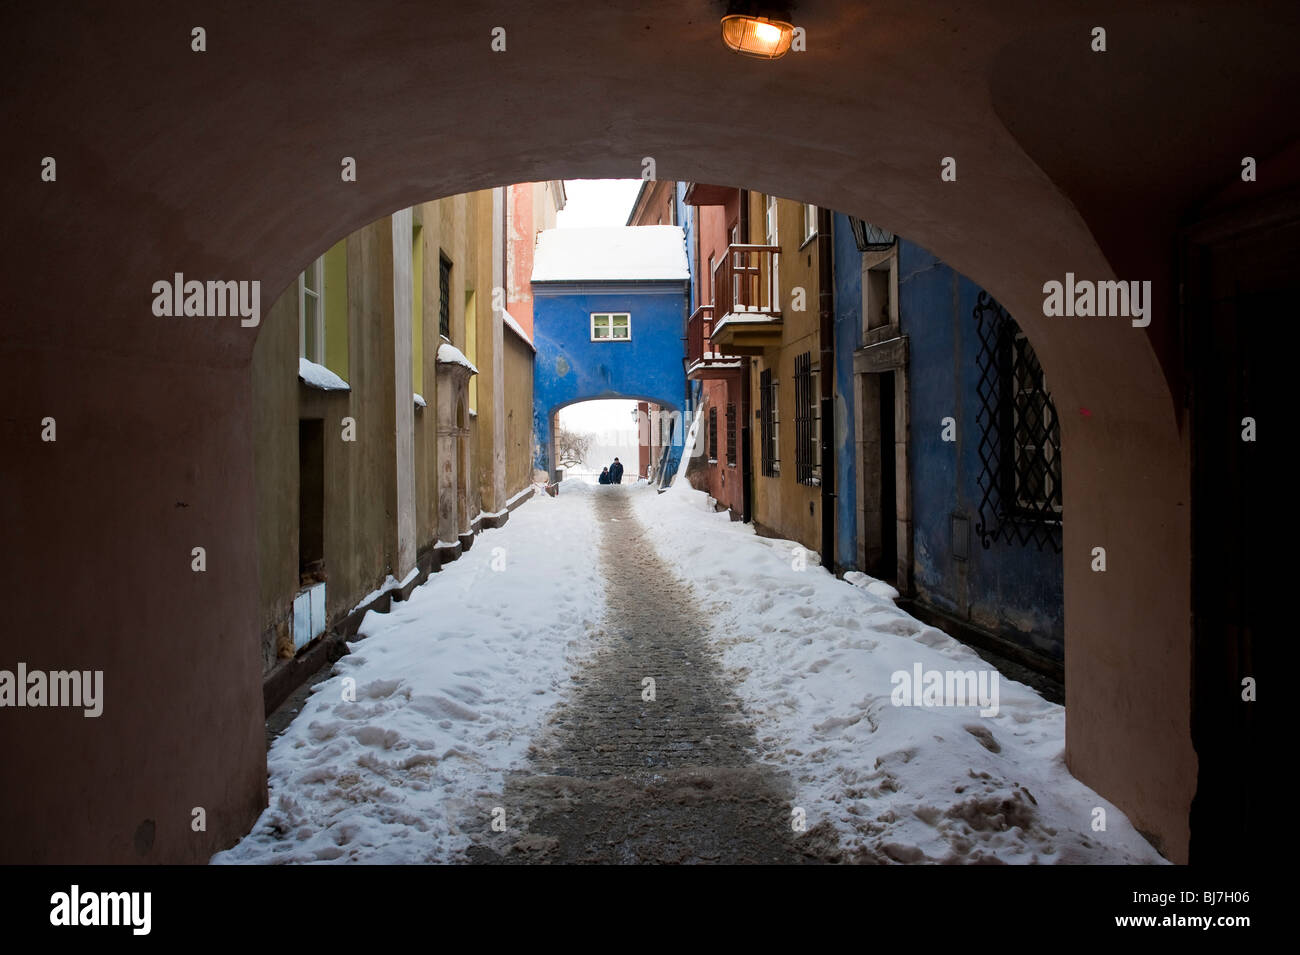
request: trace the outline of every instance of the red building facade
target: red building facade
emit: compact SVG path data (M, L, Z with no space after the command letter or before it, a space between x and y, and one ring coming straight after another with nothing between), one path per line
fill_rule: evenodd
M697 279L697 306L689 319L687 331L687 377L702 384L702 425L697 439L703 443L704 453L693 459L687 473L692 485L710 494L719 509L727 509L735 520L749 520L749 426L752 413L749 400L749 357L723 353L710 341L719 291L714 281L722 281L730 246L747 242L741 190L692 182L685 192L685 203L697 208L694 250L690 250Z

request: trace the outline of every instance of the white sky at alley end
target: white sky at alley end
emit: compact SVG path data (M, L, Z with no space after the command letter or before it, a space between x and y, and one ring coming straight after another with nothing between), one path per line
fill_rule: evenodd
M642 183L641 179L565 180L566 208L557 214L557 228L575 228L625 225Z
M632 472L637 471L637 423L633 416L636 401L621 399L601 399L583 402L561 409L558 416L560 426L572 431L591 434L593 439L589 460L585 463L589 469L596 470L609 464L615 455L619 456L626 469Z
M572 228L624 226L642 183L640 179L612 180L565 180L566 206L557 216L557 228ZM618 434L622 441L635 441L636 425L632 415L636 402L610 399L585 402L562 409L559 415L560 422L566 429L594 434L598 445L609 441L607 435Z

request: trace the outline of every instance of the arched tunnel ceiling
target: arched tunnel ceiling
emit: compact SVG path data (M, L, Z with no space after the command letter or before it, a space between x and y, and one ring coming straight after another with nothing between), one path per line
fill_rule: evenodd
M177 330L117 302L111 322L93 314L105 288L134 303L128 275L169 276L175 271L260 279L270 301L306 262L341 236L388 212L423 200L512 181L572 177L639 177L650 156L659 178L699 179L788 195L868 218L925 246L990 290L1034 333L1042 331L1041 284L1066 273L1162 280L1165 223L1216 183L1232 179L1240 154L1265 153L1293 136L1295 80L1284 45L1297 31L1296 4L1200 4L1006 0L956 8L936 0L800 3L793 17L807 32L807 50L772 63L733 56L718 41L718 3L672 0L642 10L574 2L457 5L321 0L309 10L259 4L186 11L162 2L121 7L9 6L0 46L14 82L4 104L4 199L14 233L32 237L8 258L16 294L4 335L21 348L59 344L231 364L247 362L252 336L227 324ZM1154 362L1171 354L1167 320L1150 329L1153 349L1133 349L1131 330L1111 326L1068 346L1038 338L1042 360L1057 382L1081 381L1099 361L1117 361L1154 396ZM42 155L59 157L59 185L40 183L34 171ZM82 264L77 290L47 263L65 256ZM1092 24L1108 29L1108 53L1090 51ZM943 156L958 159L958 182L939 182ZM358 182L340 182L343 156L357 158ZM190 29L207 30L207 52L190 51ZM495 25L507 30L506 52L490 49Z

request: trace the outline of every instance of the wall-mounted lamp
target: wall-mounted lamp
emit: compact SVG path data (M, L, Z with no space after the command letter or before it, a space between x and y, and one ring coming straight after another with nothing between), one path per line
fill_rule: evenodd
M729 48L737 52L763 59L776 59L782 57L790 49L794 31L792 24L776 15L760 15L748 12L734 12L734 8L721 21L723 41Z

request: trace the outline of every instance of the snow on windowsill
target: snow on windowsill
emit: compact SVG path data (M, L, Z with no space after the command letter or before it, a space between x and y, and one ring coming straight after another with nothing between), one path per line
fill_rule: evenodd
M326 391L350 391L350 386L334 372L323 366L300 356L299 363L298 376L307 386Z
M444 364L456 364L466 367L474 374L478 374L478 370L458 348L448 342L444 342L439 346L437 354L437 362Z

